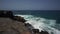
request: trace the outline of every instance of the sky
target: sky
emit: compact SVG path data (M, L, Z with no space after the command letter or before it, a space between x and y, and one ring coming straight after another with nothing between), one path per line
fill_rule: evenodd
M60 10L60 0L0 0L0 10Z

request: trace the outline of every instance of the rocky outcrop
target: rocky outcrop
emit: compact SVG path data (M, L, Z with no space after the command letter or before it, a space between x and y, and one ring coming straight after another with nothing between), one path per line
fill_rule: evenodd
M25 22L27 21L22 17L18 16L14 16L12 11L0 11L0 17L8 17L14 20L16 20L24 23Z
M0 34L48 34L48 32L44 31L39 32L39 30L38 29L34 29L31 24L27 23L25 23L26 21L23 17L19 16L14 16L12 11L0 11Z
M49 34L47 31L43 31L39 32L39 29L34 29L31 24L27 23L25 23L25 26L28 27L28 31L29 30L34 34Z
M32 24L27 23L23 24L31 30L35 28L31 25Z
M24 24L25 20L23 17L13 16L13 13L11 11L7 11L3 12L5 11L0 11L0 34L31 34L31 32L26 28Z
M50 34L46 31L41 31L40 34Z
M27 21L22 17L20 16L15 16L14 15L13 20L16 20L24 23L25 22Z
M13 12L11 11L0 11L0 17L8 17L13 18Z
M17 21L15 21L9 18L0 18L0 32L3 34L23 34L21 33L27 34L29 32L29 34L31 34L31 31L30 33L28 29L24 26L24 23Z
M46 31L43 31L39 32L39 29L32 29L32 32L35 34L50 34Z

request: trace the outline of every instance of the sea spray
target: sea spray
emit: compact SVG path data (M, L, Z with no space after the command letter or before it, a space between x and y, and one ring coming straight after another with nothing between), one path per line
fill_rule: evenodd
M56 24L57 26L56 21L57 20L48 19L40 17L36 17L32 15L14 15L16 16L20 16L25 17L23 18L27 20L26 24L27 23L28 23L32 25L35 29L39 29L39 31L43 30L44 31L48 31L49 33L50 34L60 34L60 31L58 29L54 28L55 26Z

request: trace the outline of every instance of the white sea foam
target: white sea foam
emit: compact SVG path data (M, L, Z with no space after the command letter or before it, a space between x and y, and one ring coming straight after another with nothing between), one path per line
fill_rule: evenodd
M27 21L26 23L28 23L32 25L35 29L39 29L39 31L43 30L44 32L44 30L49 32L49 34L60 34L60 31L58 29L54 28L53 28L56 24L56 20L49 19L38 17L37 17L30 15L14 15L16 16L20 16L24 17ZM53 26L53 27L52 28L52 26Z

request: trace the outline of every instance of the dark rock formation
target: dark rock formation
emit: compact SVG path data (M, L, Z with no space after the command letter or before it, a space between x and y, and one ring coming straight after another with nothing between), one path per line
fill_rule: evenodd
M31 24L27 23L25 23L25 26L28 27L29 30L35 29L34 28Z
M13 18L13 12L11 11L7 11L6 14L7 17Z
M50 34L46 31L41 31L40 34Z
M25 23L25 26L31 26L31 24L27 23Z
M12 11L0 11L0 17L8 17L15 20L19 21L24 23L25 22L27 21L22 17L18 16L14 16Z
M50 34L46 31L43 31L39 32L39 29L32 29L33 33L36 34Z
M0 11L0 17L3 17L4 15L4 11Z
M33 29L32 25L28 23L25 23L25 26L28 27L28 30L32 30L30 31L34 33L32 34L50 34L46 31L43 31L39 32L39 29Z
M8 17L13 18L13 12L11 11L0 11L0 17Z
M14 16L13 19L24 23L25 22L27 21L22 17L20 16Z
M33 29L31 30L35 33L39 33L39 29Z

